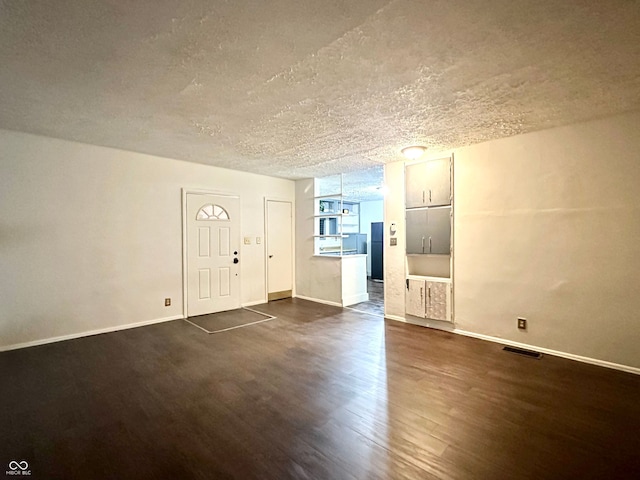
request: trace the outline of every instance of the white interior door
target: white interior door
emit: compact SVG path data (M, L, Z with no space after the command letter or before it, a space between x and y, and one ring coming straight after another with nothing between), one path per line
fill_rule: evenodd
M187 316L194 316L240 308L240 234L239 197L206 194L186 193L187 259Z
M292 297L293 275L292 209L292 202L267 200L267 266L268 300Z

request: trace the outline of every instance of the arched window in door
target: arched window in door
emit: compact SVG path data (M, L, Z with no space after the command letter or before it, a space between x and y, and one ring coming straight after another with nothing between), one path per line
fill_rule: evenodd
M196 216L196 220L229 220L229 216L226 210L222 207L218 205L211 204L207 204L200 208Z

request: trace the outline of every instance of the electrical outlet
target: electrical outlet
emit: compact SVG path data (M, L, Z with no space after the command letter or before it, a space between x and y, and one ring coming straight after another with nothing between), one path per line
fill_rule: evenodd
M246 236L248 237L244 237L244 244L247 245L251 245L251 237Z
M527 328L527 320L523 318L519 318L518 317L517 322L518 329L526 330Z
M261 244L261 237L256 237L256 244Z
M171 304L171 298L165 298L165 306L170 306Z
M394 237L390 238L390 246L396 246L397 244L397 238L392 238Z

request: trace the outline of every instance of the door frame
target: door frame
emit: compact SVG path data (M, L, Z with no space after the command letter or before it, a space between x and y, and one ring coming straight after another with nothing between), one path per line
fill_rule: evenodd
M265 285L264 294L265 302L268 302L269 294L269 276L268 247L268 202L273 201L282 202L291 204L292 213L291 220L291 240L292 250L291 261L292 283L292 298L296 296L296 273L295 269L296 261L296 246L295 241L296 237L295 232L295 201L289 199L278 197L270 197L264 196L264 243L264 275Z
M188 264L187 243L187 195L191 194L210 195L226 197L233 197L238 199L239 211L240 214L239 223L240 240L242 240L242 200L239 194L227 191L183 187L181 190L181 205L182 227L182 289L183 293L182 300L182 311L184 319L188 318L188 277L187 268ZM242 305L242 276L241 272L242 268L240 268L239 294L240 305ZM242 241L240 241L240 252L242 255Z

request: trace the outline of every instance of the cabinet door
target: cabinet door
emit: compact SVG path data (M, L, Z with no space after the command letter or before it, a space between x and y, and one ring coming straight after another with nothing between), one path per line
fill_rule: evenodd
M450 255L451 227L451 207L438 207L428 209L428 215L427 238L425 242L425 246L424 253L439 254Z
M420 164L407 165L405 171L405 184L406 204L406 208L413 208L426 206L425 200L426 180L426 168L424 163L418 163Z
M407 279L407 288L405 300L405 307L406 313L412 315L423 318L425 317L425 281L421 280Z
M425 201L427 206L451 205L451 175L450 158L445 158L426 162L425 169L426 182Z
M426 281L426 287L427 291L426 298L426 317L431 319L445 321L449 321L447 313L447 290L449 287L449 283Z
M407 166L405 170L405 178L406 208L416 208L430 206L451 205L451 162L449 158L433 160Z
M427 232L428 228L427 209L419 209L415 210L406 210L406 254L419 254L426 253L425 246L428 236Z

